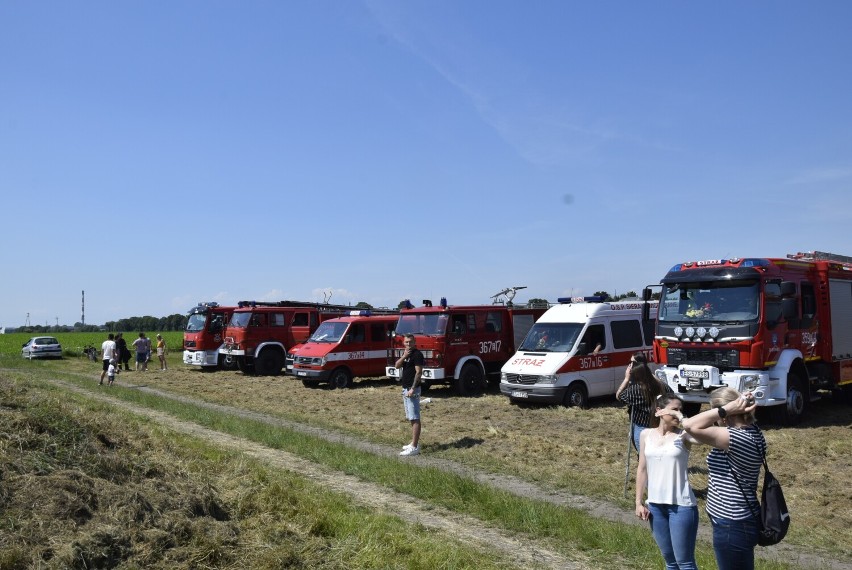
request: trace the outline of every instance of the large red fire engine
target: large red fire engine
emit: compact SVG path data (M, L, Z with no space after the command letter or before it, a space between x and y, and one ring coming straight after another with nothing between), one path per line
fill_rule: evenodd
M272 303L241 302L233 312L226 328L224 342L219 351L221 355L234 360L242 372L263 375L279 375L284 366L288 349L306 340L324 320L343 316L353 310L351 306L295 301L281 301Z
M498 380L501 368L514 353L536 320L546 311L547 307L517 307L509 303L488 305L450 306L443 297L437 307L425 299L424 306L417 308L411 306L401 309L388 359L386 376L399 379L399 371L393 366L403 351L403 335L410 333L415 335L417 348L424 353L424 365L421 378L424 388L439 383L451 383L460 395L473 395L484 391L489 374Z
M183 362L188 365L199 366L204 370L214 370L225 365L220 360L219 349L223 342L223 334L226 324L230 319L232 313L236 307L224 307L215 302L199 303L199 304L188 311L189 316L184 333L184 343Z
M654 349L658 376L681 395L693 414L709 398L709 392L721 386L730 386L742 392L751 390L759 406L773 407L774 419L780 423L793 424L800 420L810 402L818 397L818 391L843 390L848 396L852 387L852 257L813 251L789 255L785 258L740 258L687 262L673 266L662 280ZM645 288L645 297L650 298L650 289Z

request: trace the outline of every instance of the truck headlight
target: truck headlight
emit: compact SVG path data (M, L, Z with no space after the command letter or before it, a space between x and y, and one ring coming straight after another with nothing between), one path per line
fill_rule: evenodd
M759 386L759 375L741 375L741 386L743 392L752 391Z
M538 383L545 384L555 384L557 377L556 375L542 375L538 377Z

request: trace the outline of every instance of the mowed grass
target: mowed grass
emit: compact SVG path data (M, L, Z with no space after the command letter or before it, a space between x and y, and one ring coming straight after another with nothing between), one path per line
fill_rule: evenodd
M380 513L353 506L348 498L286 472L174 433L107 406L43 386L31 372L0 375L0 398L5 412L0 415L0 473L4 474L0 497L3 513L3 531L0 535L0 568L233 568L510 568L510 561Z

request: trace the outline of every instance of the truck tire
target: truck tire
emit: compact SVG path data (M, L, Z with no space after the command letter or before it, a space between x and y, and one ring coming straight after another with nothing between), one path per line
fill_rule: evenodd
M566 407L577 407L585 410L588 406L588 394L584 384L580 381L576 381L570 384L563 397L563 405Z
M787 378L787 396L785 405L775 406L775 420L777 424L789 426L797 425L801 420L804 415L807 405L807 397L804 391L804 385L796 372L790 371Z
M344 389L351 386L351 375L345 367L340 367L332 371L329 377L329 383L332 389Z
M455 383L455 387L458 394L464 396L474 396L482 393L485 386L485 377L479 365L474 362L468 362L463 366L458 378Z
M279 350L272 348L266 348L260 355L255 357L255 370L258 375L265 376L275 376L280 374L284 364L284 356Z
M254 365L246 363L245 357L236 357L237 363L237 368L244 374L254 374Z

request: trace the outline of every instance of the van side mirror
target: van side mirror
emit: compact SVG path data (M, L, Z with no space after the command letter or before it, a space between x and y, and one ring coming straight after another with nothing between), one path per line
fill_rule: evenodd
M650 288L649 287L645 287L642 292L642 300L647 302L647 301L651 300L652 297L652 293Z

